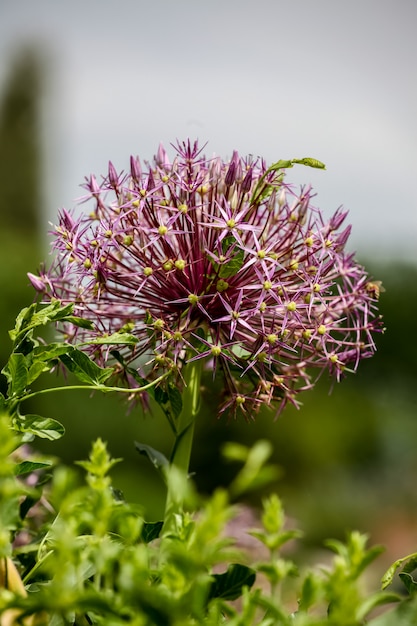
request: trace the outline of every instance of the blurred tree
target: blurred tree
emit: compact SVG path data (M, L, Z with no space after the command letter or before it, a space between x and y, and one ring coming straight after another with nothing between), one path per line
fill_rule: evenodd
M24 232L33 236L38 226L38 217L42 191L41 176L40 98L41 90L41 62L36 50L26 49L19 53L12 66L0 105L0 159L1 171L0 208L3 229L15 229L21 236Z
M19 52L12 63L9 75L3 86L3 93L0 99L0 212L1 218L0 241L0 337L0 370L7 358L9 351L7 332L14 324L15 317L19 310L30 303L33 294L28 288L27 270L35 269L41 255L41 246L38 227L42 195L42 172L40 114L40 108L42 85L42 62L37 50L30 48ZM4 377L0 381L0 390L4 391Z

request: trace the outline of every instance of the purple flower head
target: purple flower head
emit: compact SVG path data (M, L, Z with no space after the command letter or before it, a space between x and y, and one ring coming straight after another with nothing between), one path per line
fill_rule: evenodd
M70 341L86 342L104 334L129 331L138 342L123 349L124 361L139 366L149 379L169 370L171 383L182 385L181 368L188 362L203 361L214 375L223 375L226 389L222 409L242 410L249 416L263 404L276 403L279 411L288 401L297 405L297 393L312 387L317 377L326 370L339 381L345 372L356 369L360 360L375 352L373 333L382 329L377 310L378 286L344 249L351 227L340 230L347 213L339 209L327 222L319 210L311 205L311 188L304 188L298 193L283 181L283 166L279 163L268 168L262 159L241 158L235 150L229 162L203 156L198 144L189 141L176 145L176 156L172 163L161 145L152 164L144 168L137 157L130 157L130 174L118 174L112 164L100 185L92 175L84 185L93 210L77 218L62 210L54 235L55 258L50 269L30 278L34 287L48 298L75 303L75 314L91 321L95 330L76 327L66 328ZM94 344L94 353L101 364L108 360L109 346Z

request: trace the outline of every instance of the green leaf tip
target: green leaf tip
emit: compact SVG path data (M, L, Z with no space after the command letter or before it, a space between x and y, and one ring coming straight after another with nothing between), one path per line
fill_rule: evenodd
M298 159L294 159L293 158L292 163L296 164L300 164L314 168L319 169L326 169L326 167L324 163L318 160L313 158L305 157L306 158Z

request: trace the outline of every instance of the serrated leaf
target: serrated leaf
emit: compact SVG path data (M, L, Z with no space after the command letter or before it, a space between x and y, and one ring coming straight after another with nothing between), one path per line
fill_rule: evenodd
M15 476L19 476L31 473L37 470L52 466L52 462L50 461L45 462L29 461L24 461L17 464L14 469Z
M28 382L28 371L26 357L20 353L12 353L6 365L2 371L6 378L8 383L8 391L9 395L19 395L26 389Z
M59 301L55 300L49 305L40 305L41 307L45 306L45 308L38 311L34 317L34 322L37 325L43 325L47 323L52 322L62 321L67 319L72 316L74 305L71 303L64 305L62 305Z
M32 414L29 414L24 416L20 416L14 419L13 428L19 432L28 433L41 438L52 440L56 440L62 437L65 432L65 428L61 423L54 419Z
M14 329L9 331L9 335L13 342L15 341L19 333L25 328L32 318L37 307L36 302L28 307L22 309L19 313L16 318L15 325Z
M147 456L156 469L160 471L163 470L169 466L169 462L163 453L146 444L142 444L138 442L135 442L135 447L138 452L143 455Z
M66 368L77 377L77 379L84 383L94 385L102 385L113 373L113 368L101 368L81 350L74 348L66 354L62 354L59 358Z
M144 522L141 533L141 539L144 543L148 543L158 538L162 529L164 521L157 521L155 522Z
M242 594L243 587L251 588L256 580L256 573L253 569L241 564L231 564L225 573L221 574L213 574L214 579L211 586L209 594L209 598L220 598L226 600L235 600L241 596Z
M73 304L63 305L58 301L55 300L46 305L41 303L35 303L21 311L16 320L15 328L8 333L14 342L20 341L23 336L35 328L41 326L46 325L47 323L60 321L72 314L73 308Z

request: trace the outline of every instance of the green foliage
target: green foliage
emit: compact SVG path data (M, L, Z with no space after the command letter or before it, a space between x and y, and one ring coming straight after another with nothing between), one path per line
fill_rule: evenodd
M196 626L218 626L225 624L240 626L361 626L375 607L402 599L396 594L380 591L364 594L363 576L380 551L378 547L367 549L365 535L350 533L346 542L332 541L327 543L337 554L329 566L302 572L282 551L287 544L300 536L297 530L289 529L280 499L274 494L264 500L261 525L250 532L269 551L263 560L254 560L235 546L227 524L236 515L226 491L221 489L205 500L192 498L195 510L178 512L175 516L175 523L164 531L163 522L146 522L139 508L115 496L109 472L119 460L112 459L103 441L97 440L93 445L89 459L78 463L86 472L85 483L75 482L72 471L61 466L54 470L51 484L42 488L53 506L39 521L37 530L26 545L14 549L13 553L25 587L25 596L10 579L0 590L0 615L10 615L10 610L18 611L21 619L33 617L38 623L59 626L86 624ZM18 443L6 415L0 421L0 534L3 558L12 554L12 538L28 521L19 514L19 500L29 489L15 476L43 471L48 464L34 461L14 461L10 455ZM415 615L415 603L412 599L400 602L397 609L369 622L373 626L390 626L409 623L404 619ZM248 475L248 459L267 460L268 452L261 441L256 452L229 445L229 454L243 463L240 474ZM395 569L404 563L403 572L415 567L415 554L394 564L383 585L392 581ZM243 485L247 481L238 475L236 482ZM269 582L269 591L262 582L262 577ZM293 607L295 599L299 606L295 612Z
M35 304L23 310L10 334L13 351L3 370L8 386L6 395L0 396L0 618L10 621L11 612L21 623L59 626L88 624L194 626L215 626L226 623L235 626L361 626L366 623L376 626L412 623L416 613L416 553L395 562L383 579L381 590L365 592L368 569L382 550L378 547L368 548L365 534L350 532L345 542L334 540L326 542L335 555L329 565L307 569L293 557L293 544L302 534L287 523L281 500L274 494L264 498L260 523L254 528L244 527L233 536L229 524L236 521L234 503L266 487L279 476L279 469L269 462L273 445L266 439L249 446L230 442L222 447L227 460L241 466L227 489L218 488L206 499L199 496L183 468L177 467L166 456L148 444L137 443L135 448L163 473L173 506L163 521L146 521L140 506L127 502L113 485L109 473L120 459L112 459L102 439L94 441L89 459L77 463L87 474L82 484L71 469L58 465L48 479L54 461L34 456L20 445L38 436L52 441L64 434L63 426L53 418L22 412L22 406L29 398L70 388L131 393L136 390L111 386L114 369L100 367L76 346L57 342L46 344L37 339L36 332L58 320L85 323L72 315L72 307L53 302L49 305ZM175 447L181 445L183 434L192 432L189 420L181 430L180 420L187 417L187 410L198 406L199 379L191 368L188 372L186 396L165 379L162 386L150 386L139 377L139 392L148 388L167 418L176 437ZM60 365L81 385L32 390L33 383ZM118 365L126 366L116 348L132 340L124 332L102 338L119 354ZM238 536L249 533L260 545L253 557L237 544ZM398 571L407 597L385 590ZM397 607L372 620L375 608L396 602Z
M203 624L210 605L239 597L243 588L253 586L256 573L243 564L231 564L224 574L211 574L211 568L227 556L221 532L230 513L224 493L216 494L202 510L198 520L185 513L177 515L175 526L166 534L161 535L162 523L146 523L136 507L114 497L108 472L116 461L110 457L103 441L97 440L93 445L89 460L79 463L87 471L86 484L66 489L73 479L62 466L55 472L49 498L59 512L45 521L33 543L17 553L20 558L29 553L36 555L29 567L22 573L28 592L24 602L19 594L0 592L0 612L19 608L27 615L46 613L50 624L108 623L163 624ZM6 534L17 527L17 501L14 516L10 514L10 502L6 507L2 499L2 531ZM13 463L9 463L9 478L15 483ZM2 452L6 455L13 446L9 444ZM4 440L14 440L11 430Z
M125 388L110 386L106 384L115 373L115 367L99 367L94 360L76 346L65 342L44 344L33 334L49 325L59 322L68 322L83 327L86 321L73 315L73 304L62 306L57 300L47 304L35 303L23 309L17 317L14 329L9 332L12 343L12 352L2 372L7 382L7 395L0 394L0 408L10 415L12 425L16 432L23 433L22 441L30 441L35 437L53 440L60 438L64 434L65 430L61 423L54 419L32 414L22 415L21 404L41 394L60 391L67 389L86 389L105 393L111 391L132 394L146 389L151 391L166 413L170 413L174 422L181 410L182 404L181 394L169 381L165 389L158 388L156 394L152 388L165 377L161 377L151 384L139 377L135 378L144 386L132 390ZM62 367L79 381L81 385L42 389L35 391L30 386L44 373L52 372L58 366ZM131 338L124 333L116 333L110 337L104 337L103 342L116 347L131 342ZM93 345L99 342L99 338L92 341ZM118 360L123 364L122 356Z

